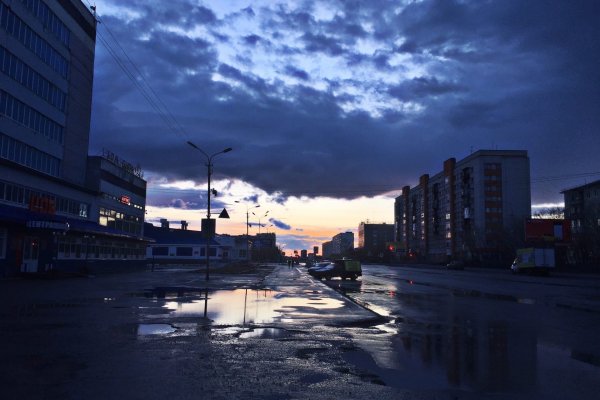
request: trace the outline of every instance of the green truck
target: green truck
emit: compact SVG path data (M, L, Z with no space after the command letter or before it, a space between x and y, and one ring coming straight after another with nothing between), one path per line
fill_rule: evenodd
M511 266L511 271L514 273L519 273L523 272L530 273L539 273L548 274L551 270L555 268L555 252L553 248L540 248L530 247L528 248L518 249L516 257Z

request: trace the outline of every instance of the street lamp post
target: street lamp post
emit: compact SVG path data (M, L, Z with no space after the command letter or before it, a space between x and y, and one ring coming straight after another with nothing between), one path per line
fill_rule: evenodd
M257 208L261 206L257 204L258 205L256 205L252 207L248 207L246 204L246 218L247 216L246 225L246 246L247 248L246 257L248 261L250 259L249 252L249 210L253 208ZM240 201L236 200L235 202L237 203L241 203Z
M262 218L266 217L268 215L269 211L265 211L267 212L263 215L259 217L258 218L259 234L260 234L261 222L260 222ZM253 212L252 214L256 216L257 215Z
M211 155L209 155L200 148L190 141L187 141L187 144L200 152L204 155L206 159L207 173L208 195L207 200L207 221L206 225L207 229L207 234L205 235L206 245L206 281L210 280L209 279L209 262L210 258L209 253L210 240L212 239L213 234L212 229L210 225L211 215L211 179L213 164L212 162L213 158L220 154L223 154L231 151L233 149L229 147L221 151L215 153Z

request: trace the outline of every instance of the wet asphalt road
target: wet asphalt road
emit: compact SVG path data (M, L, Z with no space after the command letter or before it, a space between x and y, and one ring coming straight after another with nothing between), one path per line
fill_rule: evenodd
M600 276L555 274L549 277L512 275L507 271L476 269L462 271L448 270L432 267L394 267L365 265L359 287L336 280L328 282L330 286L344 293L358 303L389 318L391 322L378 326L387 334L355 337L358 347L374 357L371 370L390 386L419 391L436 390L459 390L495 398L559 399L596 399L600 388Z
M378 316L348 300L338 293L295 269L284 266L267 266L250 275L220 275L213 270L210 283L204 282L204 273L186 269L160 269L155 271L81 278L44 280L0 280L0 387L2 399L333 399L341 395L348 399L361 399L372 395L383 399L396 397L403 392L384 386L378 377L346 361L343 356L356 350L350 331L382 322ZM409 393L402 398L416 398Z
M598 279L516 277L491 271L445 271L429 268L365 266L362 282L316 282L300 268L269 266L247 275L212 275L208 284L202 274L189 269L161 269L149 272L68 279L0 281L0 383L2 399L360 399L570 399L593 399L600 388L597 336L599 331Z

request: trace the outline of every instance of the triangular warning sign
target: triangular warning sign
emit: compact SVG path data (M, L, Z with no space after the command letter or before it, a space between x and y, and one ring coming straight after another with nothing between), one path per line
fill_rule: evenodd
M228 213L225 208L224 208L220 214L219 213L219 218L225 218L229 219L230 218L228 214Z

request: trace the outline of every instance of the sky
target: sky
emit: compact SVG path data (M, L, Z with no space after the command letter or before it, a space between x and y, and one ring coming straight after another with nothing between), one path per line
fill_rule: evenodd
M218 214L225 207L231 218L217 220L217 233L245 234L247 215L250 222L249 233L274 232L283 250L310 250L340 232L356 231L361 221L393 223L393 203L401 187L417 185L419 175L438 173L447 158L462 159L478 149L527 149L531 165L533 207L562 203L561 190L600 178L600 123L600 5L597 1L521 0L380 0L358 1L315 0L297 1L257 0L202 1L184 0L96 0L98 24L90 150L99 155L104 148L141 167L148 184L146 221L155 223L166 217L176 227L184 219L196 230L207 208L205 155L185 143L190 141L211 155L231 146L233 151L213 157L212 186L219 194L211 199L211 211Z

